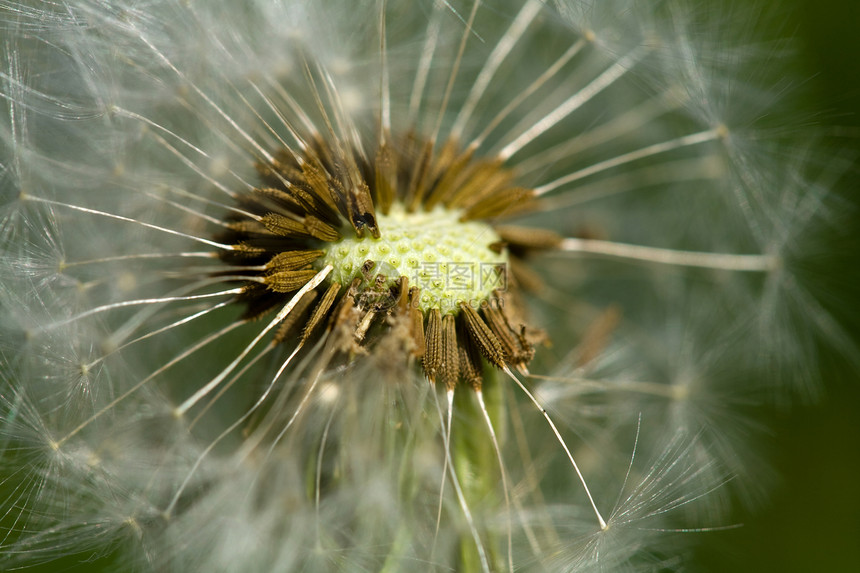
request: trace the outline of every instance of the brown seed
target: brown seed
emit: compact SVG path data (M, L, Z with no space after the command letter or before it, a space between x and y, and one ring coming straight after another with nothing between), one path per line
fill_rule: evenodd
M519 226L505 225L494 227L496 233L505 241L514 247L519 247L529 249L554 249L559 247L563 239L560 235L552 231L541 229Z
M304 225L306 228L309 235L322 241L331 242L338 241L341 237L340 233L333 227L313 215L307 215L304 220Z
M440 202L446 203L449 196L457 190L459 182L468 177L471 172L475 167L471 162L474 150L470 150L465 153L455 155L456 151L450 142L443 147L440 158L434 166L434 169L441 177L424 200L424 210L431 210Z
M338 225L340 222L340 217L336 210L328 203L311 190L305 189L300 185L292 185L289 191L291 195L302 207L307 212L332 225Z
M367 310L361 318L354 331L354 341L359 344L362 343L367 332L373 322L376 318L378 314L376 310Z
M394 200L395 195L397 172L397 166L395 160L395 156L387 142L383 142L380 146L377 153L374 166L375 176L374 185L375 197L383 214L387 214Z
M365 229L369 231L372 237L377 238L381 237L378 227L375 214L375 210L368 186L364 181L360 181L351 185L347 198L349 218L356 232L359 237L363 236Z
M334 282L329 287L323 296L305 325L301 335L301 344L306 341L325 317L339 294L341 287L340 283Z
M469 335L484 356L494 365L500 368L504 368L505 364L505 354L499 341L490 328L472 307L469 303L460 302L459 307Z
M251 245L245 242L241 242L233 245L232 253L251 257L260 255L265 253L267 251L265 249Z
M396 311L402 314L407 312L409 303L410 294L410 290L408 286L408 277L402 276L397 281Z
M322 250L296 250L294 251L286 251L279 253L270 259L266 266L270 271L274 272L298 270L306 266L325 254Z
M456 320L454 316L450 314L446 314L442 320L442 348L443 346L442 361L440 367L440 377L447 390L454 390L459 379L459 354L456 330Z
M431 166L430 181L439 181L443 176L447 172L451 169L454 162L461 156L459 143L452 139L448 139L444 143Z
M417 302L420 298L420 289L417 287L411 287L409 291L407 306L407 312L409 313L411 322L411 333L414 343L414 355L419 358L424 356L426 344L426 340L425 336L423 314L419 308Z
M244 287L243 293L236 298L247 305L245 310L242 314L240 318L250 320L257 320L263 317L276 306L282 306L284 302L281 294L270 290L264 285L259 283L252 283Z
M414 344L414 349L413 353L416 358L420 358L425 355L426 341L423 323L423 316L420 310L416 308L410 308L411 333Z
M253 193L257 205L268 210L275 210L283 214L287 213L300 214L312 214L329 223L337 223L339 218L335 212L312 192L303 188L303 179L301 173L297 171L297 175L285 181L286 190L271 187L255 189Z
M261 218L260 222L269 232L283 237L296 238L308 237L309 234L303 222L297 219L274 213L268 213Z
M431 382L435 382L442 362L442 319L439 309L431 309L428 313L425 334L425 351L423 361L424 370L427 377Z
M301 288L319 272L310 268L305 270L287 271L271 273L264 278L265 283L268 288L273 291L283 293L292 292Z
M486 321L501 343L509 360L515 364L527 364L534 357L534 347L523 337L521 333L513 328L509 318L506 314L503 305L505 299L493 298L481 311Z
M430 165L433 157L433 145L429 140L425 143L418 160L414 167L409 182L408 190L406 196L406 203L410 212L415 211L422 203L425 191L429 178Z
M272 342L275 344L285 341L291 334L301 320L305 312L317 297L318 291L312 291L307 293L298 301L293 309L285 318L278 327Z
M469 207L482 199L503 191L505 189L510 187L513 174L510 170L502 169L500 160L486 161L478 165L469 178L459 182L455 192L451 197L448 204L451 208L458 208Z
M507 247L507 243L503 241L496 241L491 243L486 247L494 253L501 254Z
M350 314L355 305L353 295L355 291L354 287L359 279L355 279L345 295L340 298L336 307L333 313L331 322L329 324L330 328L342 325Z
M502 217L506 217L520 212L525 209L534 197L534 190L520 187L514 187L505 189L481 200L467 208L460 220L464 221Z
M271 233L264 225L259 222L252 220L246 220L242 221L236 221L228 223L227 227L233 231L244 234L259 234L270 235Z
M510 269L513 283L525 291L533 293L539 293L544 289L545 285L541 277L521 260L515 257L510 257L508 265Z
M264 187L253 189L253 199L257 205L264 206L275 206L280 207L279 211L284 209L292 211L300 206L293 196L293 195L281 189L270 187Z
M492 300L486 307L481 310L486 323L497 337L503 350L507 360L511 360L515 362L519 362L520 345L515 333L511 330L506 321L501 314L496 300Z
M302 172L305 180L315 194L319 198L335 211L344 212L344 206L340 198L334 193L324 169L314 158L310 157L301 165Z
M472 341L466 330L465 321L458 321L459 329L458 335L459 339L459 364L460 376L464 380L475 390L480 390L482 385L483 377L483 362L480 352Z

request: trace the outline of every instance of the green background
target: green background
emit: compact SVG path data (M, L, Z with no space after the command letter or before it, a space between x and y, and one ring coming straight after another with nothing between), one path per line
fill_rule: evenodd
M767 506L753 514L737 516L744 528L710 534L698 551L692 570L709 572L860 572L860 376L855 365L828 348L821 348L822 372L825 382L825 395L816 405L797 405L773 416L772 450L766 453L783 478ZM833 154L853 154L854 168L843 176L840 192L856 210L847 214L844 232L831 237L834 251L840 255L820 282L835 308L839 305L836 317L849 332L856 344L860 344L860 206L860 70L860 3L856 0L772 0L772 9L783 11L796 5L798 10L786 13L801 43L798 64L801 77L809 77L810 107L821 111L814 119L824 130L834 134Z

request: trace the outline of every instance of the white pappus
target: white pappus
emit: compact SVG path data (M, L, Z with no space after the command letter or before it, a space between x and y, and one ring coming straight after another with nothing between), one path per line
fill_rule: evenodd
M788 46L755 38L755 9L713 11L682 1L583 0L117 1L0 2L0 338L0 448L0 562L5 567L98 560L106 569L156 571L660 571L681 568L696 531L734 526L729 498L754 502L766 494L768 467L758 459L749 405L816 391L815 340L847 345L833 319L803 287L803 260L813 254L808 238L831 216L829 186L843 168L838 160L821 161L809 136L794 127L779 62ZM493 280L461 296L458 286Z

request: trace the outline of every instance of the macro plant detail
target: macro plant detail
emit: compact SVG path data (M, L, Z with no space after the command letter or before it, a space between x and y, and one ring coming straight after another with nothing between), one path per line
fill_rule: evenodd
M523 368L534 356L533 341L540 337L516 319L508 291L508 253L559 245L562 239L549 232L516 227L497 227L473 222L478 219L496 220L522 209L534 191L510 186L511 175L492 162L474 162L447 149L434 159L432 143L413 145L402 143L396 153L383 143L373 162L363 161L359 154L342 156L321 145L299 157L288 154L258 169L271 185L241 199L244 209L228 223L222 260L233 265L233 273L248 273L251 282L239 296L248 300L248 313L254 317L283 302L281 294L296 292L319 276L334 277L306 321L291 321L290 326L303 324L299 338L302 345L327 318L330 331L351 324L353 336L340 351L349 353L373 336L380 326L405 342L403 353L421 361L425 375L452 390L462 379L477 388L482 384L482 356L499 369L509 363ZM292 338L288 329L282 327L278 338ZM411 156L419 159L410 165Z
M816 158L804 133L798 140L761 120L780 113L773 46L751 44L745 11L700 12L686 2L413 0L208 2L161 0L149 2L0 2L0 95L4 104L0 166L0 417L0 562L6 567L97 562L107 569L253 571L658 571L679 569L698 532L733 526L730 497L752 504L766 496L768 470L756 452L757 423L749 407L816 390L814 340L844 343L832 319L804 286L803 265L830 210L828 185L842 166Z

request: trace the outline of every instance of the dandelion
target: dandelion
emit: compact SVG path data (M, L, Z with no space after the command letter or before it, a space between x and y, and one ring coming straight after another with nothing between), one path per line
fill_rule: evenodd
M756 50L743 43L735 13L724 26L680 3L499 1L215 2L80 2L1 5L3 125L0 298L2 309L2 557L5 567L106 558L120 570L329 571L515 571L662 570L680 567L694 532L732 526L728 498L763 496L765 467L758 460L746 407L771 395L816 390L810 339L821 336L843 344L838 328L797 280L804 240L827 213L828 188L839 161L820 167L781 131L763 129L755 117L774 108L779 85L756 79Z

